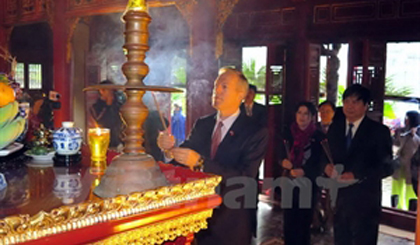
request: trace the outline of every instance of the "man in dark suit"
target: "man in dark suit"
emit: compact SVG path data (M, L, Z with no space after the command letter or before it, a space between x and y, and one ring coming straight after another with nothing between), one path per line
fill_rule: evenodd
M267 111L266 106L263 105L255 102L254 101L257 91L257 89L255 85L250 84L249 87L248 92L243 103L240 105L241 113L243 113L249 117L255 122L263 126L267 126Z
M377 243L379 221L381 210L381 196L382 190L381 179L389 174L386 169L392 158L392 142L389 129L381 123L369 119L366 115L370 98L370 91L359 84L355 84L346 89L343 96L343 112L345 117L337 117L330 127L327 134L334 164L330 162L325 168L325 173L331 178L335 178L340 186L336 202L336 213L334 219L334 236L336 245L371 245ZM342 163L342 168L336 166ZM341 174L340 169L343 169Z
M317 129L324 133L325 134L327 134L329 127L332 123L334 116L336 106L330 101L327 100L327 101L322 102L318 107L319 111L320 121L316 123Z
M256 210L257 184L255 180L261 161L265 154L268 135L266 129L254 124L249 117L240 113L239 106L247 94L248 84L246 79L241 72L231 68L222 68L214 84L213 97L213 106L218 112L198 119L193 128L187 140L178 148L173 148L174 138L162 133L158 138L158 145L178 163L193 168L201 167L206 172L221 175L223 179L219 190L223 200L222 205L215 209L207 230L200 231L196 237L199 245L207 244L212 245L237 244L246 245L251 243L252 234L256 227Z

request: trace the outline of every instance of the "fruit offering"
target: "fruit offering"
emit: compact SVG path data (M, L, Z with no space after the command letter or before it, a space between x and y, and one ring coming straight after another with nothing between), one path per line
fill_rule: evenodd
M16 58L12 57L6 48L0 47L0 58L4 59L11 64L11 69L10 74L0 73L0 136L0 150L12 143L20 136L25 129L26 119L20 116L19 109L19 103L15 99L16 93L11 84L15 83L13 78L16 72L17 63Z
M17 139L24 130L26 121L23 117L20 116L19 109L19 102L15 101L14 90L9 86L10 85L2 80L0 82L0 136L0 149L4 148Z
M0 79L0 107L2 107L10 103L11 102L15 101L15 93L12 87L9 85L8 80L6 81L2 81L4 80ZM2 76L1 74L0 77Z

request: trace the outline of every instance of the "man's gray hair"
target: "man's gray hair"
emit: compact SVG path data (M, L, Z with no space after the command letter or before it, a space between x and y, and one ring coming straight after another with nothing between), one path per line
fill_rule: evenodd
M220 75L224 73L230 73L235 74L238 78L239 84L238 82L237 86L238 91L244 92L244 99L248 92L249 86L247 79L242 72L232 67L226 66L221 68L220 67L218 74Z

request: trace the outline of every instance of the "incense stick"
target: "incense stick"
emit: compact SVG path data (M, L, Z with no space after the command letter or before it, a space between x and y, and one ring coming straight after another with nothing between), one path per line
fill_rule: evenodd
M290 155L290 151L289 142L287 140L283 140L284 145L285 147L287 159L290 161L291 160ZM291 170L289 169L284 168L283 173L282 171L282 176L287 176L289 171Z
M287 140L284 140L285 150L286 148L286 153L288 160L291 160L290 154L290 150L289 143Z
M331 152L329 146L328 141L329 140L325 139L321 141L321 144L326 155L329 161L329 163L333 164L333 160Z
M152 96L154 100L155 104L157 110L162 124L165 132L166 130L167 132L167 126L165 122L162 114L157 100L155 95L153 91L151 91Z

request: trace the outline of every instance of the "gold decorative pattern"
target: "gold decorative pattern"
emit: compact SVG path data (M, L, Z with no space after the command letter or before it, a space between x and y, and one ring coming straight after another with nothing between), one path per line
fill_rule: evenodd
M193 12L194 8L197 3L197 1L195 0L179 0L175 2L177 8L183 16L190 28L192 27L193 16Z
M23 0L22 3L22 9L23 14L30 14L34 12L35 12L35 8L36 8L35 4L35 0Z
M18 13L18 2L15 0L8 0L6 3L6 12L8 16L16 16Z
M218 6L217 23L217 29L221 30L224 24L229 16L232 12L232 11L235 6L239 1L240 0L219 0Z
M206 178L159 188L142 192L119 196L112 198L87 202L71 206L65 206L55 209L48 213L42 211L34 216L24 215L20 215L8 217L0 221L0 244L13 244L37 239L51 235L81 228L142 213L148 211L166 207L199 198L215 194L215 188L221 180L221 176L212 176ZM191 225L189 229L203 227L200 220L209 213L194 217L194 224L190 219ZM183 233L183 229L175 231ZM182 222L188 220L185 216ZM168 221L167 225L173 224Z
M89 5L99 3L99 1L95 0L69 0L68 3L71 7L77 7Z
M54 1L52 0L45 0L44 7L45 5L45 9L47 16L49 25L52 30L54 23L55 12L54 11Z
M181 217L162 222L146 227L136 229L112 236L104 240L94 243L96 245L112 245L139 244L146 245L161 244L166 241L170 241L174 240L178 237L183 236L185 237L192 233L196 233L202 229L207 229L207 219L211 217L213 210L207 210L198 213L182 216Z
M72 38L75 30L80 19L80 17L76 17L78 18L72 18L68 20L68 25L67 25L69 29L67 39L67 41L66 48L67 46L66 62L69 63L71 59L72 49Z
M18 22L33 22L36 20L44 20L46 10L45 5L47 0L19 0L21 1L13 0L7 0L6 2L4 14L5 14L5 22L11 24L15 24ZM54 0L49 0L52 1Z
M216 59L220 57L223 53L223 26L228 18L232 12L235 5L240 1L238 0L219 0L218 5L217 21L216 30L216 46L215 53Z
M132 10L137 11L147 11L146 1L144 0L129 0L126 11Z

